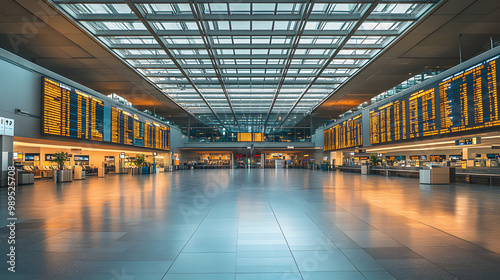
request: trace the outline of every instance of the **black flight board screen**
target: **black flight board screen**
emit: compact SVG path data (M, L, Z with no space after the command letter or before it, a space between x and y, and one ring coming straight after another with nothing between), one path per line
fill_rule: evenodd
M482 129L500 126L499 103L497 73L497 64L500 60L499 55L431 84L416 92L411 93L385 104L379 105L370 111L370 144L377 144L435 135L443 135L471 130Z
M106 107L107 110L111 109L109 114L105 115L105 106L103 101L55 80L45 77L43 77L43 84L42 109L43 114L42 125L42 132L46 134L69 137L80 139L99 141L104 141L104 123L110 123L110 129L106 132L110 142L115 143L164 150L169 150L170 146L170 128L155 122L140 121L138 116L116 107Z
M161 125L154 122L151 123L147 122L145 123L139 120L137 116L118 108L112 107L111 110L111 142L116 143L165 150L169 150L169 145L170 129L166 126Z
M359 146L363 145L362 136L362 117L360 113L359 115L355 116L336 125L329 129L323 131L323 147L324 151L341 149Z
M43 133L48 134L90 140L103 141L104 125L104 104L102 100L97 99L57 81L45 77L43 80L43 95L42 99L43 105L43 114L42 127Z

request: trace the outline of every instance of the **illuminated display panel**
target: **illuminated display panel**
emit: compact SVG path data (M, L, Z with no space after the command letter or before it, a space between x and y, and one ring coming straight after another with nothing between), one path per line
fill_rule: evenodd
M100 141L104 141L104 123L110 123L109 141L113 143L165 150L170 150L170 128L154 122L150 123L145 123L139 120L138 116L116 107L106 107L111 113L105 116L105 110L104 101L98 99L50 78L43 77L42 110L43 114L42 121L42 133L47 134L89 140Z
M253 133L253 141L256 142L260 142L264 141L264 138L263 133Z
M57 81L44 77L43 82L42 110L43 114L42 127L43 134L46 134L98 141L103 141L104 125L104 104L102 100L97 99Z
M484 62L469 68L443 80L439 85L440 95L441 117L441 134L471 130L491 127L500 125L498 92L497 73L496 63L500 60L498 56Z
M336 125L331 128L324 131L323 138L323 151L336 150L354 147L362 145L362 118L361 114L356 116L342 122Z
M406 116L407 100L398 100L393 102L386 104L375 110L370 110L370 129L370 136L370 140L372 144L395 141L407 139L407 118Z
M238 133L238 134L237 138L238 142L260 142L264 141L264 134L262 133Z
M131 145L164 150L169 150L170 146L169 140L170 138L170 131L169 127L153 122L152 123L139 121L138 116L115 107L111 107L111 142L119 144Z
M437 135L441 135L500 126L498 86L496 65L499 61L500 56L496 56L446 78L435 82L418 91L399 98L388 103L380 105L370 111L370 144L379 144L408 139Z

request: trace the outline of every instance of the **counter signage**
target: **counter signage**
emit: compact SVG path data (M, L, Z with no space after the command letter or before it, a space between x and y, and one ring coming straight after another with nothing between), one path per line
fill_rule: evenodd
M481 144L481 138L479 137L474 137L472 138L460 139L455 141L455 145L457 146L472 145Z
M9 119L5 118L4 125L4 134L8 136L14 136L14 121L13 119Z
M4 133L4 126L5 118L1 117L0 118L0 135L3 135Z
M14 136L14 120L12 119L0 117L0 135L13 136Z

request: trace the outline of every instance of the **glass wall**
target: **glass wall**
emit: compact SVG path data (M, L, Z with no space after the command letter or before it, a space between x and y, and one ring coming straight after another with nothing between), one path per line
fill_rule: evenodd
M189 137L189 142L237 142L237 137L238 133L234 132L230 132L225 129L210 127L191 127L188 134L187 128L183 128L183 129ZM264 142L311 142L311 131L310 127L292 127L288 128L280 128L264 135Z

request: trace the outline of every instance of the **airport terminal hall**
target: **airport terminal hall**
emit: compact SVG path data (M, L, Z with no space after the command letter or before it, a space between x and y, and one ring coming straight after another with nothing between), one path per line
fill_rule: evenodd
M500 83L497 66L500 61L500 0L0 0L0 280L495 280L500 278Z

